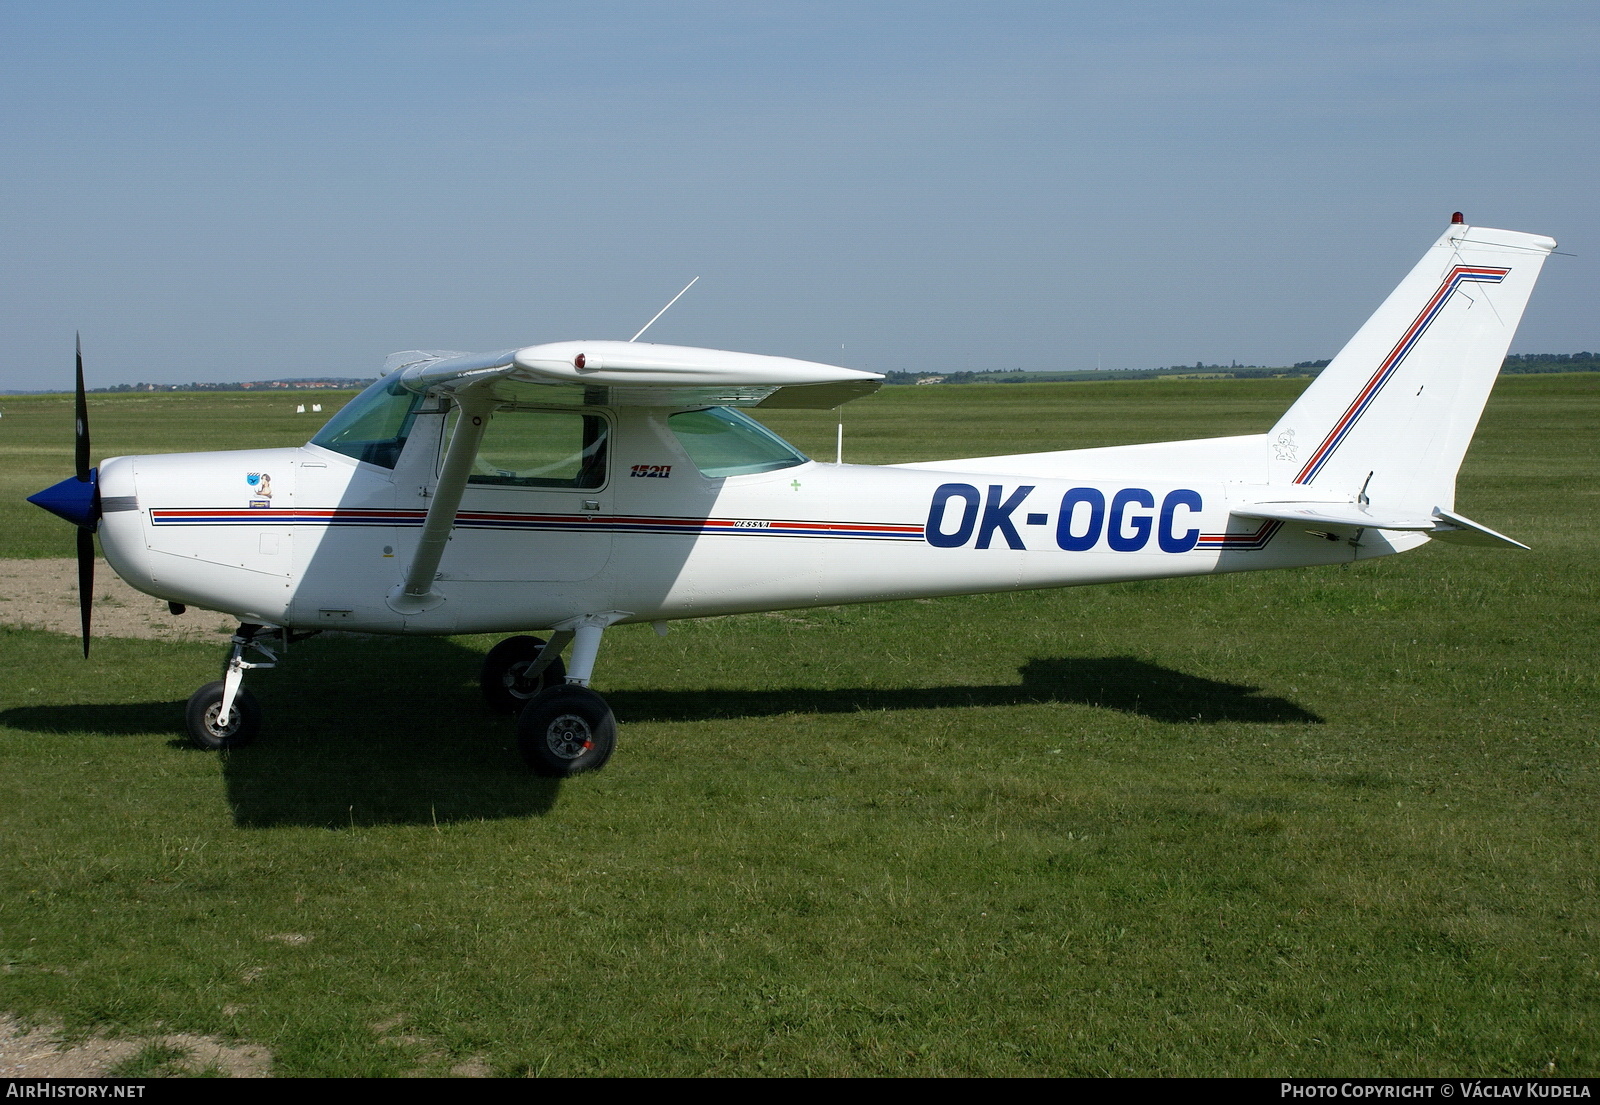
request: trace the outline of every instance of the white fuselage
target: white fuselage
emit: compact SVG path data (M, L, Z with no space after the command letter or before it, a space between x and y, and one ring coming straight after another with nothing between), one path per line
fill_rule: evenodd
M319 447L114 458L101 465L102 545L113 568L134 587L158 597L287 628L426 634L501 632L546 628L585 614L616 612L615 621L651 621L831 604L1062 586L1346 561L1402 551L1425 538L1391 533L1319 534L1291 524L1229 517L1230 503L1248 499L1266 479L1264 436L891 467L808 463L757 474L706 478L667 427L668 409L593 407L611 427L611 451L603 483L589 488L467 487L435 586L446 601L420 613L400 613L385 600L406 574L438 475L445 417L423 413L392 470Z

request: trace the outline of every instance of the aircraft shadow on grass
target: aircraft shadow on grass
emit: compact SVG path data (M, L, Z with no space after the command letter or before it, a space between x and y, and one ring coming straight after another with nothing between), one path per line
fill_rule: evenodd
M474 685L463 674L474 672L478 653L438 639L371 651L338 650L297 668L297 678L261 679L254 685L275 722L259 743L222 754L222 769L233 818L240 827L308 826L342 828L387 824L421 824L542 815L555 805L562 781L531 775L520 763L511 722L485 716ZM1065 703L1115 710L1173 724L1250 723L1320 723L1323 719L1284 698L1258 695L1255 688L1198 677L1131 657L1032 659L1021 667L1017 684L903 688L650 690L616 691L609 697L623 723L624 742L627 722L685 722L773 716ZM184 702L160 701L117 704L23 707L0 711L0 724L21 730L118 736L180 731ZM173 749L190 749L183 737L172 738Z
M1129 657L1031 659L1019 669L1020 684L892 688L877 688L672 691L614 691L607 694L621 718L634 721L676 721L768 716L790 713L829 713L1053 703L1072 703L1122 711L1169 723L1253 722L1266 723L1320 723L1323 719L1283 698L1257 696L1257 688L1205 679Z

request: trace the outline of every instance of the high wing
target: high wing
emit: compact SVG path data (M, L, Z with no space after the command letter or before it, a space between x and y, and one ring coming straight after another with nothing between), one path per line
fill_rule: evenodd
M469 387L500 402L597 403L608 405L678 406L708 405L830 409L878 390L884 378L881 374L796 359L699 348L605 340L556 342L484 354L462 354L443 351L410 351L391 355L385 366L386 373L401 369L401 384L413 391L439 390L457 392Z
M387 598L390 608L403 613L417 613L445 601L433 585L483 435L496 407L520 403L542 403L693 407L715 405L829 409L879 389L884 378L881 374L794 359L717 350L608 340L558 342L478 355L419 350L391 355L385 367L405 388L417 392L448 392L461 410L406 578Z

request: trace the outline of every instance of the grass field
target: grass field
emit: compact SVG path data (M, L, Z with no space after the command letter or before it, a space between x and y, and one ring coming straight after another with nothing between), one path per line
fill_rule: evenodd
M603 772L556 784L522 770L509 726L478 705L474 666L493 640L312 640L253 682L269 720L262 742L219 758L180 741L182 703L220 664L222 647L103 639L86 663L72 638L0 629L0 1011L88 1033L197 1032L266 1046L280 1075L526 1074L1321 1075L1600 1075L1600 903L1595 487L1600 486L1600 375L1501 379L1461 478L1461 511L1534 546L1529 554L1432 545L1401 557L1338 568L744 616L608 633L596 680L622 720L618 755ZM846 460L883 462L1265 430L1303 380L902 387L846 408ZM95 397L96 454L301 442L313 428L288 396L226 394ZM17 499L71 471L69 398L0 400L0 556L68 556L70 531ZM793 413L767 420L816 456L832 458L834 416Z

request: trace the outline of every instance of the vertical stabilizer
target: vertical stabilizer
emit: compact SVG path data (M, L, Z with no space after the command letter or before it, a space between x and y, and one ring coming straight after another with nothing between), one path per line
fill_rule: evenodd
M1456 224L1455 222L1269 433L1270 483L1305 487L1309 498L1366 495L1375 508L1427 510L1453 507L1456 474L1543 263L1557 243L1543 236Z

